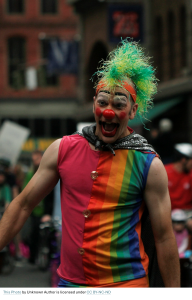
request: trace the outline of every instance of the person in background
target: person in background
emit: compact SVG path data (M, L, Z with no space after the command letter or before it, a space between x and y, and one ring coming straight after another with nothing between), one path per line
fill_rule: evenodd
M187 249L189 249L190 245L189 236L188 230L187 230L185 225L186 223L187 217L184 211L180 209L174 209L171 214L173 227L174 232L176 239L179 255L179 257L184 257L184 254Z
M19 188L16 181L16 177L12 169L11 168L11 163L9 159L5 158L0 158L0 167L4 170L6 178L6 182L9 187L10 187L11 193L11 199L13 199L18 196L19 192ZM14 257L17 261L21 261L22 259L22 252L20 246L20 245L22 241L20 232L14 237L13 244L14 244L13 248L15 248L14 253Z
M6 181L6 175L5 171L1 168L0 169L0 207L1 213L5 211L12 199L11 190L9 186Z
M19 191L19 193L22 191L25 177L25 173L21 164L16 164L14 167L13 172L15 176L16 183L18 187Z
M9 186L6 181L6 175L4 171L4 169L0 168L0 219L1 219L4 212L6 210L12 199L11 190ZM0 251L0 273L3 265L3 258L4 260L3 252Z
M41 222L46 222L50 220L52 214L53 208L53 191L52 191L34 208L31 214L30 219L30 231L29 244L30 252L29 263L34 264L35 264L37 258L39 241L39 226ZM23 189L27 185L37 171L39 167L43 154L44 153L40 150L37 150L33 151L31 156L32 160L32 168L26 175L24 182Z
M189 231L192 232L192 145L188 143L181 143L174 146L175 152L175 158L173 163L165 165L165 167L168 177L168 185L171 202L172 210L177 209L183 209L186 214L187 218L186 225Z
M179 209L174 209L172 212L171 217L172 215L172 221L173 229L176 239L178 250L180 261L181 282L181 287L190 287L192 286L191 269L191 256L192 252L191 247L191 243L192 239L191 238L191 234L189 234L189 232L186 227L187 216L185 212L183 210Z
M6 175L6 180L8 185L10 186L12 195L12 199L16 197L19 193L19 189L17 184L16 182L16 178L14 173L11 168L11 163L9 159L5 158L0 158L0 167L3 168Z

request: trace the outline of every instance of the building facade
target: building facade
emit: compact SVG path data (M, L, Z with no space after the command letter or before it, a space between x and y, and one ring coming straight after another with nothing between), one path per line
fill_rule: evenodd
M30 129L32 138L36 138L40 137L53 138L59 137L65 134L72 133L76 128L76 124L74 118L76 114L78 103L78 72L59 71L48 69L51 57L50 47L58 42L67 45L74 43L79 39L78 26L78 18L73 12L73 8L67 4L65 0L35 0L31 1L19 0L0 0L0 75L1 79L0 84L0 119L1 125L6 119L11 120Z

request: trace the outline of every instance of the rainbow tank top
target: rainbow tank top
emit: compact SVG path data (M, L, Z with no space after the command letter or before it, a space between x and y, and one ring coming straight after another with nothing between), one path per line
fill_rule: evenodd
M60 175L61 191L62 229L61 262L58 271L58 275L65 280L73 283L87 285L92 287L102 285L145 277L148 272L148 258L145 252L141 237L141 218L144 208L143 192L145 187L148 173L150 166L155 154L142 152L134 150L116 150L114 155L107 151L95 151L91 149L86 139L78 135L65 136L60 143L58 158L58 171Z

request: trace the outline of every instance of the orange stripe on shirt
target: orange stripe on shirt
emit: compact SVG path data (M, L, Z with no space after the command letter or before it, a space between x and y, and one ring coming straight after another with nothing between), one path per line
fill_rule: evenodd
M94 277L95 284L99 284L99 277L98 270L94 268L90 269L90 262L96 262L96 252L98 233L99 232L100 216L97 212L101 210L105 198L105 194L108 182L108 175L110 172L112 161L110 156L114 154L109 155L109 158L106 162L106 156L101 153L99 161L97 170L98 174L98 178L94 182L92 190L92 193L88 207L88 208L92 213L90 219L85 221L84 238L83 246L82 246L85 251L86 255L83 256L84 271L86 279L86 284L92 283L93 285L93 279ZM99 175L102 174L102 176Z
M114 216L114 211L118 205L125 167L125 163L124 158L125 152L120 151L116 151L116 156L112 164L109 176L108 185L106 189L106 194L100 215L99 233L99 237L97 241L97 254L96 259L98 264L106 266L105 268L101 268L99 272L99 283L104 284L110 281L113 282L113 276L112 271L110 265L110 255L111 237L113 228ZM109 209L109 204L110 206L111 209Z

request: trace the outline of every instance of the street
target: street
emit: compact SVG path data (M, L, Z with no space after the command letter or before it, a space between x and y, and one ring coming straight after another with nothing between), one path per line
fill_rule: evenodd
M23 288L32 287L37 287L44 288L51 287L50 282L50 274L49 270L44 272L40 271L36 265L32 265L30 264L26 261L21 261L23 262L17 262L15 263L15 267L12 273L8 275L6 275L0 274L0 288L4 288L13 287L17 288L18 287L25 287Z

